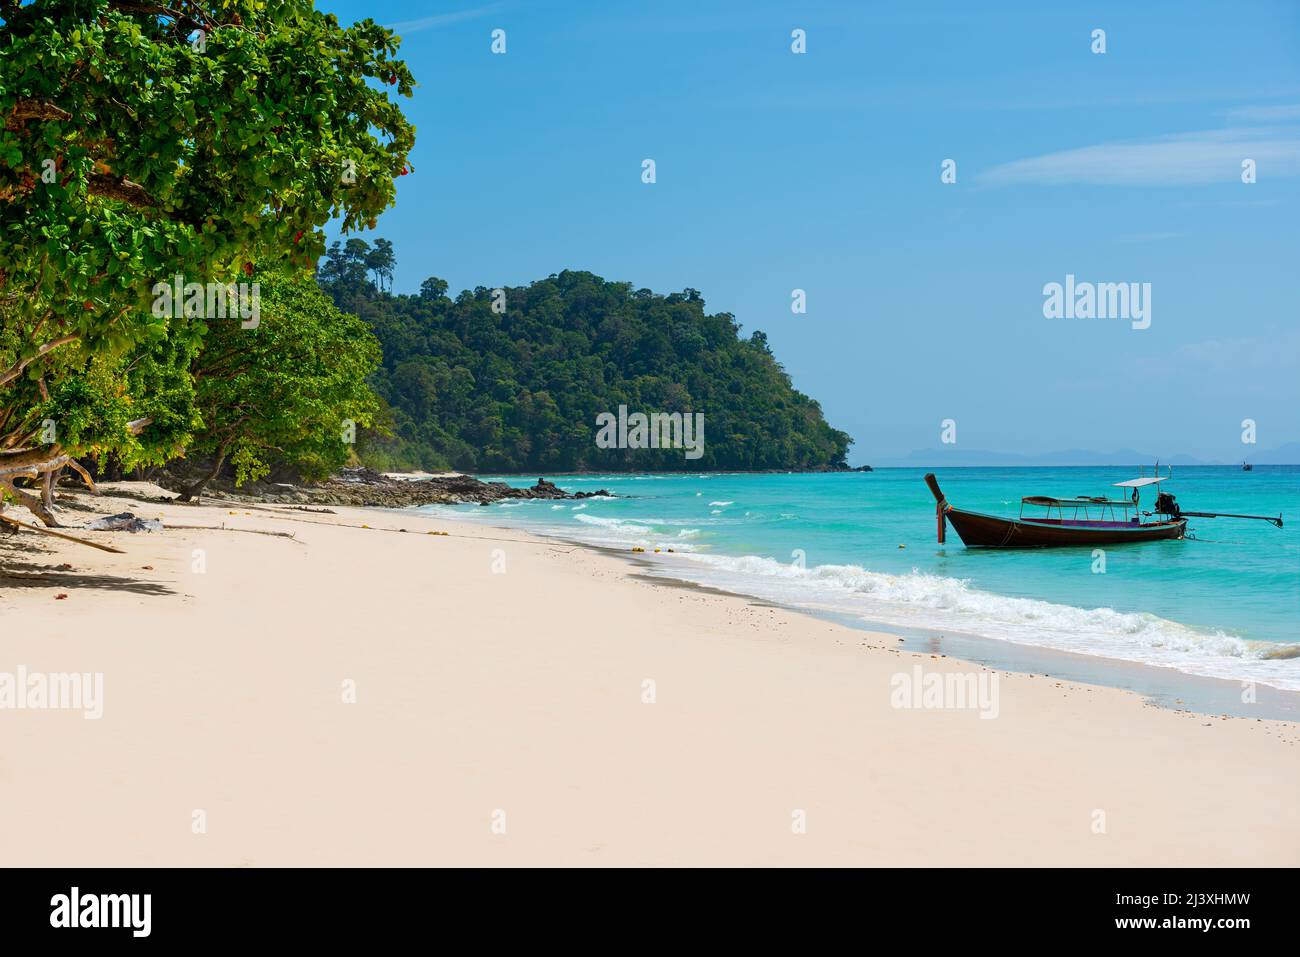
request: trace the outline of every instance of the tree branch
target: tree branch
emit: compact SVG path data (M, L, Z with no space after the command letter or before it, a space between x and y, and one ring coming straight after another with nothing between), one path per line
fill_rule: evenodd
M93 195L121 201L140 208L157 208L160 204L144 187L123 177L115 177L108 174L96 173L87 178L88 192Z
M97 488L90 474L74 459L70 458L66 465L78 473L90 491L97 494Z
M7 516L0 515L0 520L12 526L46 534L85 545L104 551L120 554L126 554L123 550L110 546L65 534L25 523Z
M39 347L33 355L19 361L0 374L0 386L4 386L18 377L26 367L52 350L60 346L76 340L80 337L75 334L68 334L46 343Z
M210 31L221 25L215 21L195 4L190 12L178 10L161 3L144 0L115 0L109 5L112 9L129 14L143 14L153 17L169 17L175 22L176 26L187 33L200 29ZM234 22L238 23L239 19L236 13Z
M5 122L6 128L15 132L20 131L27 120L36 119L44 121L53 120L68 120L72 119L72 114L47 101L26 99L18 99Z
M62 527L52 512L46 508L40 497L18 488L13 483L14 475L4 478L0 478L0 488L9 494L21 505L25 507L48 527L53 528Z
M71 457L58 451L52 453L44 448L21 453L6 460L0 458L0 481L26 476L34 478L46 471L67 464Z

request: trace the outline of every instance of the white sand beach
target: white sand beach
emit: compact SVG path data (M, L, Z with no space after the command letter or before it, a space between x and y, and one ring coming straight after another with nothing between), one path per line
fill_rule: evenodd
M103 515L126 509L169 526L161 534L78 533L126 550L114 555L24 531L0 538L0 673L103 673L102 717L33 707L0 709L0 857L6 865L1300 865L1300 729L1293 723L1181 713L1154 707L1128 692L1000 672L994 718L973 709L896 708L891 683L898 673L981 673L981 666L900 650L895 636L862 632L745 599L643 580L623 558L518 533L394 512L338 509L331 515L270 506L183 506L114 499L114 491L161 492L127 482L79 499ZM91 514L64 510L70 524Z

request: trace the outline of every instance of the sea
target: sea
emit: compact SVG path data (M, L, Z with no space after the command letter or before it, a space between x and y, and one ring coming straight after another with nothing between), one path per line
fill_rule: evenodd
M606 490L613 495L575 501L509 500L489 506L430 506L419 510L627 552L646 562L648 572L824 615L866 628L973 638L1026 649L1036 648L1170 669L1183 674L1300 691L1300 466L1256 466L1251 472L1235 467L1175 467L1165 487L1185 510L1284 516L1284 527L1237 518L1191 519L1188 539L1104 548L967 549L949 526L946 544L938 544L934 501L920 469L884 468L869 472L777 474L700 473L563 475L547 477L571 493ZM1139 467L952 468L937 474L945 496L956 508L1016 517L1024 495L1124 497L1112 483L1139 476ZM537 477L483 475L484 480L531 486ZM1143 508L1151 508L1155 490L1143 489Z

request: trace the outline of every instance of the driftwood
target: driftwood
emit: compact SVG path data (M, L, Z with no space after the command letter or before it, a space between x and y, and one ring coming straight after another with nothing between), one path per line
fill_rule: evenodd
M0 514L0 521L13 526L48 535L116 554L127 554L124 550L52 530L29 524Z
M167 529L194 530L219 530L266 535L276 537L295 538L295 534L291 533L257 529L245 529L229 527L224 524L217 526L193 525L182 525L168 524Z

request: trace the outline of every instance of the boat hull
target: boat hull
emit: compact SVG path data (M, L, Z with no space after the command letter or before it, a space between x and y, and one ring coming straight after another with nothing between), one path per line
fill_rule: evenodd
M1144 524L1116 522L1075 522L1056 520L1009 519L956 509L949 506L944 516L967 547L1009 548L1022 547L1057 547L1112 545L1184 538L1187 519L1177 519Z

